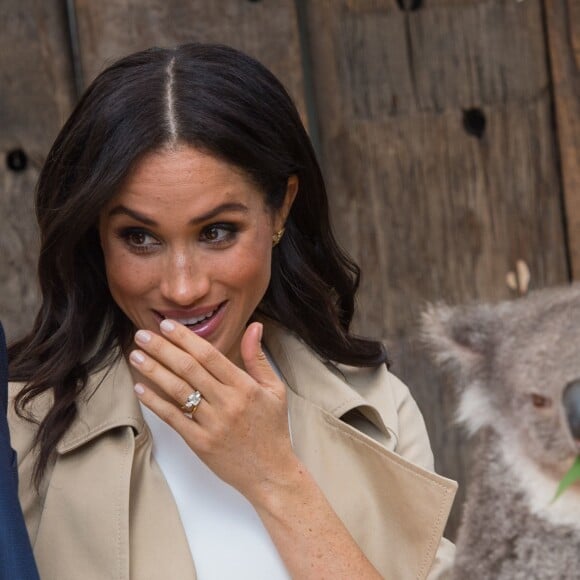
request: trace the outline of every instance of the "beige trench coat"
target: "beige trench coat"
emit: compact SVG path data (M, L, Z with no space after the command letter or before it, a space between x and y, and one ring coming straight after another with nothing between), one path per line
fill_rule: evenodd
M441 537L456 490L456 483L433 473L433 459L422 418L406 387L384 368L364 369L323 364L305 345L284 330L270 324L265 327L264 341L287 384L290 423L295 451L313 475L342 521L384 578L398 580L446 577L453 555L453 547ZM79 404L78 416L57 447L57 454L37 495L30 482L36 453L31 449L35 426L10 413L11 436L19 458L20 498L42 580L193 580L195 569L176 506L163 476L151 454L151 438L132 388L132 378L123 358L111 367L94 375ZM48 395L36 398L32 411L40 418L51 402ZM12 396L21 386L12 383ZM347 413L351 424L340 419Z

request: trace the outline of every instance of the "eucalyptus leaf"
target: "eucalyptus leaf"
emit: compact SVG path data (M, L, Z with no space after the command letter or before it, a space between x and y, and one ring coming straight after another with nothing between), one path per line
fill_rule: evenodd
M577 456L575 461L567 473L563 477L559 484L558 488L552 502L556 501L564 491L574 483L580 479L580 456Z

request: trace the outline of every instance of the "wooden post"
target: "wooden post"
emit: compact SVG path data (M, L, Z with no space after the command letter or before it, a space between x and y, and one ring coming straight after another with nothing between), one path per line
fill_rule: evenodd
M54 2L38 2L34 0L22 0L17 2L0 1L0 20L2 27L0 42L0 124L0 212L2 223L0 230L0 315L10 341L29 329L38 306L38 296L36 280L37 235L33 204L34 190L39 171L50 146L58 131L71 109L73 101L72 74L68 57L66 21L64 11L57 10Z
M556 114L562 180L566 210L568 241L572 274L575 280L580 279L580 2L576 0L545 0L545 10L554 99Z

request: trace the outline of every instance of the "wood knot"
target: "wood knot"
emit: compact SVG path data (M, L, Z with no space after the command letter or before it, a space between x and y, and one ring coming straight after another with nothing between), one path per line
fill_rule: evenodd
M8 152L6 156L6 164L9 170L15 172L22 172L27 168L28 164L28 157L24 151L20 148L16 148Z

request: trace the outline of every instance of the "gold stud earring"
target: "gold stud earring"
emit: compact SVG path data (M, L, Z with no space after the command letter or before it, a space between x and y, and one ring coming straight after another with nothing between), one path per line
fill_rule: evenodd
M272 236L272 244L274 248L280 241L283 236L285 231L284 227L281 228L281 229Z

